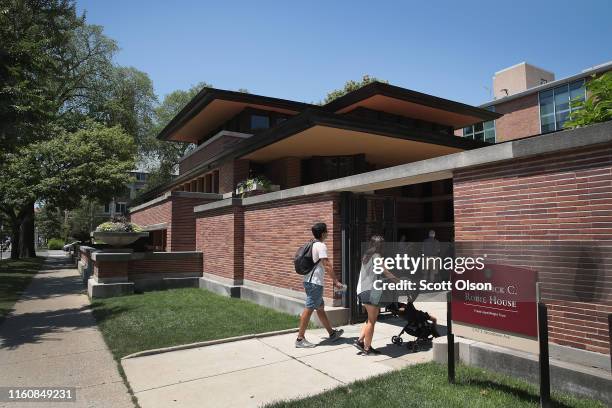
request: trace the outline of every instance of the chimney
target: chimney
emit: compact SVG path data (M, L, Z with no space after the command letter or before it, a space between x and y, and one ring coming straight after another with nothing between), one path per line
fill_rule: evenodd
M555 74L535 66L524 62L518 64L501 70L495 73L493 77L493 84L494 98L498 99L518 93L526 90L555 80Z

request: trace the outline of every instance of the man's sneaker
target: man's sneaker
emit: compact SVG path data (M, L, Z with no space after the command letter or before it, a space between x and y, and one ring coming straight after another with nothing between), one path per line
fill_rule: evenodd
M308 342L304 337L304 339L298 340L295 341L295 347L298 348L311 348L316 347L316 345L312 343Z
M344 330L342 329L334 329L332 333L329 337L328 340L334 342L340 339L344 332Z

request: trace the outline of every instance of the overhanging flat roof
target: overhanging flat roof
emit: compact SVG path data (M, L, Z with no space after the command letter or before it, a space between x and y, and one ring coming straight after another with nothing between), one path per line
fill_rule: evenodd
M503 115L473 106L379 82L373 82L324 105L324 109L337 113L346 113L360 107L381 111L449 126L457 129L479 122L493 120Z
M252 157L252 160L267 161L263 155L276 154L265 148L292 136L305 137L318 133L309 141L312 151L306 152L308 156L321 155L327 141L320 132L324 129L335 138L342 138L345 151L350 152L353 136L363 145L380 144L375 153L379 158L383 150L390 150L381 144L392 143L395 148L402 140L402 151L407 154L411 150L413 155L420 151L423 157L409 156L403 162L453 153L459 151L473 149L490 145L487 143L423 129L417 129L404 125L344 116L328 112L320 108L310 108L274 127L235 145L232 149L214 156L168 183L146 194L146 199L192 179L202 173L217 167L224 161L234 159ZM262 150L261 158L255 159L257 150ZM316 128L312 133L304 133L308 130ZM337 139L333 145L339 144ZM297 150L291 150L297 155ZM363 141L366 136L369 140Z
M248 205L326 193L347 191L356 192L365 192L431 181L452 178L454 171L478 166L583 148L596 145L612 143L612 121L575 129L560 131L528 138L509 141L489 146L483 149L459 152L448 156L434 158L346 177L240 199L235 198L222 200L194 207L194 212L201 212L233 205Z
M308 157L315 156L365 154L368 162L389 166L444 155L489 145L485 143L428 130L414 128L399 124L374 121L334 114L320 110L310 109L297 116L288 120L279 126L246 141L239 145L238 157L258 162L265 162L284 157Z
M158 138L164 140L188 142L197 142L204 135L213 131L247 107L272 111L288 114L295 114L311 106L310 104L282 99L206 87L201 90L168 124L159 134Z

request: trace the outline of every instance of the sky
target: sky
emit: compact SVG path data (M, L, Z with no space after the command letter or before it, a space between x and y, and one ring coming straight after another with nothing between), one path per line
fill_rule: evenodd
M556 1L489 0L485 1L324 1L291 1L93 0L77 0L78 10L85 11L88 23L102 25L106 35L117 41L120 48L115 59L118 64L136 68L149 74L159 98L177 89L187 89L203 80L217 88L236 90L246 88L250 93L308 102L320 102L330 90L342 87L348 79L360 79L365 73L386 80L392 84L441 97L475 105L490 101L492 77L496 71L524 61L554 72L557 79L578 73L586 68L612 60L612 0Z

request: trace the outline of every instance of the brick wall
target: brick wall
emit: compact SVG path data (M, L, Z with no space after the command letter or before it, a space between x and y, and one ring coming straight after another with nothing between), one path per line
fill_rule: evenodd
M231 206L196 214L196 250L203 252L203 272L234 280L243 280L243 211L242 207Z
M497 104L495 108L497 112L505 115L496 120L496 133L497 143L540 134L539 104L538 99L538 94L537 93L505 102Z
M506 243L506 261L511 264L537 269L542 286L542 295L549 308L549 325L551 342L602 353L609 353L609 341L607 315L612 313L610 271L612 257L612 146L606 146L491 165L456 172L454 178L455 233L457 241L476 241L494 243L499 250Z
M166 251L191 251L195 250L196 233L195 232L195 215L193 211L194 207L212 201L208 199L189 197L172 196L167 199L155 204L129 214L130 218L134 223L145 226L163 223L168 223L166 238L167 242Z
M201 277L202 268L201 259L194 257L195 258L183 259L151 259L133 260L129 261L128 270L128 276L142 274L159 274L170 273L193 274Z
M235 190L236 184L244 180L249 177L249 167L250 165L248 160L234 160L222 164L219 169L219 193L222 194L231 192Z
M301 186L301 159L296 157L287 157L272 161L266 165L265 174L271 181L274 184L280 185L281 190Z
M203 148L189 155L179 162L179 174L184 174L184 173L225 150L244 140L244 138L229 135L225 135L220 138L212 142Z
M341 277L341 249L340 204L338 194L326 194L246 206L244 214L244 279L299 291L303 291L303 278L294 272L293 257L299 246L312 239L311 228L316 221L324 222L328 225L329 235L326 242L337 278ZM332 297L332 279L326 273L324 297Z

